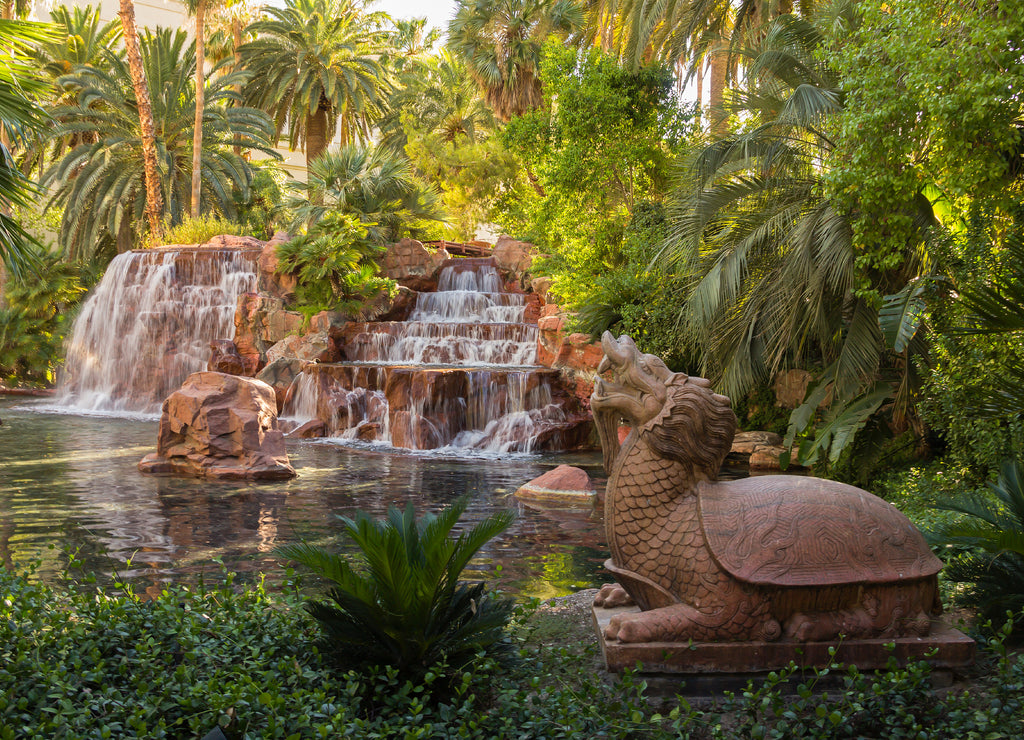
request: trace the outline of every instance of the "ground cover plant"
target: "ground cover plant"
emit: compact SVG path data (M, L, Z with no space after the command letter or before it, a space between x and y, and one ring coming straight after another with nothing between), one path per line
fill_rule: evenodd
M83 737L197 738L219 727L227 738L393 737L398 738L729 738L742 737L1015 738L1024 733L1024 661L1005 649L1009 625L992 634L986 646L983 675L947 691L933 692L928 665L919 663L868 675L837 665L829 670L843 677L840 688L827 694L816 691L817 674L799 679L796 695L784 696L781 681L793 672L783 670L761 687L752 686L717 705L696 709L680 698L661 700L644 694L646 685L633 673L614 680L598 673L595 641L586 619L521 604L509 634L520 659L506 668L484 658L458 671L442 664L416 680L402 680L395 668L378 667L336 672L317 648L314 622L301 607L295 583L283 593L269 593L261 581L239 590L228 575L219 585L171 586L150 601L141 598L124 582L111 592L100 591L85 575L61 584L44 584L6 570L0 570L0 738ZM440 680L448 681L445 692L434 690Z

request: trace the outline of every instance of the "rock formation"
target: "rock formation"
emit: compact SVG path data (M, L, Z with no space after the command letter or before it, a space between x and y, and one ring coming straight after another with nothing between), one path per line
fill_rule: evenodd
M139 464L141 472L159 475L181 475L205 478L243 479L288 479L296 474L289 463L282 432L278 430L274 390L259 380L214 372L198 372L188 377L180 389L171 394L163 404L156 452L146 456Z

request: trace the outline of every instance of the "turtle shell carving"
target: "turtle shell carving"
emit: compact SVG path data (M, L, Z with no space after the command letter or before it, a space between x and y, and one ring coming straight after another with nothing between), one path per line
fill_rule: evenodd
M616 339L607 332L601 341L605 352L591 401L609 475L605 499L605 523L611 557L608 566L620 584L603 588L594 603L611 607L631 599L642 611L612 616L604 636L624 642L793 640L802 641L927 635L933 617L941 612L936 576L942 566L911 522L891 505L865 491L835 481L789 475L753 477L736 481L716 481L719 467L730 449L737 423L728 398L714 392L708 380L671 372L658 357L641 353L627 336ZM619 426L627 423L632 429L620 445Z
M698 485L701 526L714 560L736 579L753 584L787 587L890 583L924 578L938 573L942 566L912 523L890 503L855 487L835 482L800 476L768 476Z

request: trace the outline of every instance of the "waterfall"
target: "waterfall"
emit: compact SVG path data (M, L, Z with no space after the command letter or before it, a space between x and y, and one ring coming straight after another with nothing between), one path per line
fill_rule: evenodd
M336 438L370 440L412 449L449 448L495 452L532 451L540 445L558 446L558 432L579 421L570 420L561 403L553 399L552 384L558 374L536 365L537 327L525 322L526 295L505 291L498 271L490 260L453 260L441 269L437 292L420 292L408 321L352 324L345 352L350 362L309 366L294 381L281 417L299 424L317 417Z
M84 304L68 340L66 362L58 382L57 403L79 409L114 412L158 413L165 397L178 388L189 374L206 369L212 340L234 338L234 315L239 294L255 290L254 252L235 249L184 249L131 251L115 257L98 286Z

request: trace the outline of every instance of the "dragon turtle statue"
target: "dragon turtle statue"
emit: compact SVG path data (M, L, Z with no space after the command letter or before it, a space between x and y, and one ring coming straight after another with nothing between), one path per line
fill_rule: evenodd
M890 504L856 487L809 476L776 475L718 482L717 472L730 449L737 424L728 397L714 393L708 380L671 372L659 358L639 352L631 339L603 334L604 356L598 373L612 372L613 380L598 380L590 400L609 475L605 505L605 526L612 556L605 564L619 583L603 587L594 603L605 608L635 601L642 611L615 615L605 630L606 638L628 643L668 641L830 640L842 634L850 638L922 636L929 632L932 615L939 613L937 574L942 566L911 522ZM620 447L617 432L622 421L632 428Z

